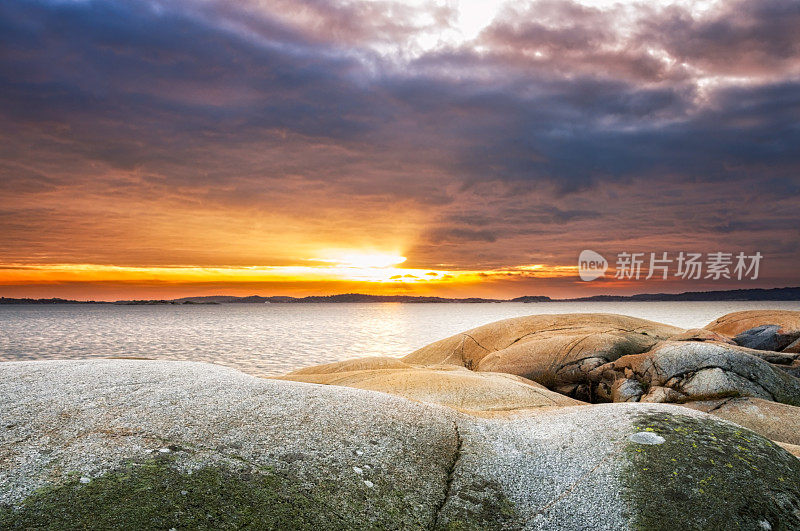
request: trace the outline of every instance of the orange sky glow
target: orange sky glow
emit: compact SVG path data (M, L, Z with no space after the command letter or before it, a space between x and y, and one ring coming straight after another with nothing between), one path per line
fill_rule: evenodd
M248 294L267 291L275 295L298 295L327 294L343 292L362 292L376 294L398 294L431 295L447 293L457 296L468 296L476 291L487 292L486 288L497 282L506 283L521 279L568 279L576 277L577 266L548 266L539 264L484 271L421 269L398 267L405 258L392 255L369 254L365 255L344 255L342 263L324 259L325 265L257 267L127 267L84 264L8 264L0 273L0 281L8 289L17 288L20 292L35 291L34 286L47 292L59 292L71 297L84 295L81 291L106 292L106 296L136 292L159 294L163 297L212 294L220 290L232 294Z

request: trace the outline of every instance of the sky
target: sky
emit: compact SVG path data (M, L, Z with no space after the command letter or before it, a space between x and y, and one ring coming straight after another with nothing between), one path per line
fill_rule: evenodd
M5 0L0 3L0 296L111 300L221 294L304 295L348 292L505 298L531 294L559 297L800 285L800 8L797 0L648 1L310 0ZM651 253L674 258L683 253L762 255L757 278L697 278L679 277L675 261L666 276L618 278L621 253L643 253L645 273ZM579 279L578 257L582 250L594 250L609 261L606 276L590 282Z

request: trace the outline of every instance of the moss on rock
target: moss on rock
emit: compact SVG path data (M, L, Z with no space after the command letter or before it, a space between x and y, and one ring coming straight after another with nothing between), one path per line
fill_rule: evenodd
M77 474L70 475L67 481L41 489L16 506L0 506L0 529L237 529L246 528L269 529L325 529L386 528L379 520L401 523L404 519L397 506L402 504L402 498L383 504L383 494L368 492L367 486L324 484L311 485L267 469L237 468L216 465L190 471L181 469L170 459L157 458L141 462L130 462L124 467L83 483ZM338 499L346 494L352 511L342 512ZM422 527L411 522L403 522L407 528ZM387 493L390 498L397 493Z
M666 440L661 444L638 444L631 442L627 448L627 467L623 474L624 495L631 509L634 528L651 530L694 529L800 529L800 461L767 439L741 427L709 419L659 413L638 414L633 426L638 430L655 433Z

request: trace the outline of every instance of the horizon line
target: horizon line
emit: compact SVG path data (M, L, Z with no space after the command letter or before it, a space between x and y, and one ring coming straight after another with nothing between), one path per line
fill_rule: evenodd
M166 299L119 299L115 300L77 299L67 299L59 297L44 297L40 298L0 296L0 301L30 301L36 303L45 303L49 301L56 303L104 304L125 303L159 303L190 302L194 300L205 300L218 298L241 299L283 299L283 303L299 302L310 299L330 299L346 297L363 297L379 299L433 299L445 302L456 301L513 302L526 302L522 299L541 299L534 302L563 302L596 301L600 299L614 299L623 300L644 297L677 297L698 295L733 294L744 292L753 294L796 290L800 291L800 286L785 286L770 288L741 288L722 290L667 292L645 292L627 295L613 294L597 294L577 297L555 298L544 295L523 295L511 298L467 297L447 297L431 295L376 294L352 292L322 295L293 296L287 295L262 295L254 294L241 296L224 294L189 296ZM783 301L800 300L800 292L797 299L778 299ZM747 299L769 301L774 299ZM336 301L342 304L349 301Z

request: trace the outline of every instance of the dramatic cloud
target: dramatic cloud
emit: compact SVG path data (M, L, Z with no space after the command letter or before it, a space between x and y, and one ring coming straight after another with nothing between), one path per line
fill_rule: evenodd
M90 264L132 267L305 266L334 248L403 254L409 267L442 271L438 279L457 271L491 271L499 294L566 293L589 288L569 280L540 279L513 269L525 265L571 266L584 247L606 252L680 250L759 250L765 254L765 285L798 284L800 182L800 6L792 0L680 3L538 1L510 2L489 13L483 2L304 1L6 0L0 12L0 265ZM498 270L514 278L500 283Z

